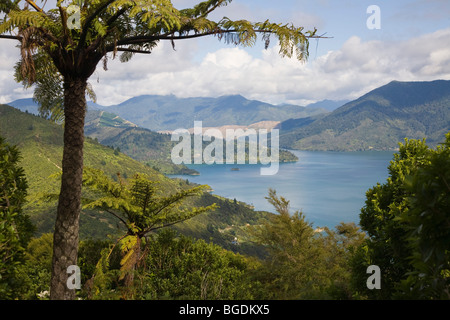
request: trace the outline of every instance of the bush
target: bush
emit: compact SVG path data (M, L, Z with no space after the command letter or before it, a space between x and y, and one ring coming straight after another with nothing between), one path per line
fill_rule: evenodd
M20 289L22 285L22 281L20 278L20 268L24 261L24 251L32 235L34 229L30 221L29 217L22 212L22 207L25 202L28 185L25 177L23 168L19 167L20 154L17 148L8 144L0 136L0 240L0 299L12 299L16 298L21 294Z

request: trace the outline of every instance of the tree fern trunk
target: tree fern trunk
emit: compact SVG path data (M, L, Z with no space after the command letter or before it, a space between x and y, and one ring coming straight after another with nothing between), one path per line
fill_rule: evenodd
M84 125L86 106L85 92L87 83L87 79L71 79L66 77L64 84L64 112L65 116L64 137L64 147L62 165L63 170L54 234L52 269L50 296L52 300L70 300L75 298L75 289L68 289L67 282L70 275L67 272L67 268L71 265L77 265L78 246L79 238L79 220L81 209L81 191L82 185L83 163Z

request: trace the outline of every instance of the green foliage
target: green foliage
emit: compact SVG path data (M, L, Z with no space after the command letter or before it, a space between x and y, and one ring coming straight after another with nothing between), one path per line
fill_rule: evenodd
M169 0L139 0L135 1L123 0L100 0L85 2L81 5L76 1L66 2L57 0L56 7L46 12L36 5L22 9L16 3L9 1L1 6L0 11L7 13L0 22L0 34L11 33L15 30L20 30L17 39L21 41L21 61L18 65L19 75L15 77L26 86L37 84L36 99L41 103L43 112L55 112L54 118L61 120L61 103L52 106L49 101L62 102L62 84L64 78L70 74L89 78L100 60L104 58L104 69L107 69L107 53L111 52L114 59L119 51L123 52L119 59L123 62L129 61L135 53L149 53L162 40L170 41L175 47L175 41L197 37L213 35L226 42L244 46L252 46L256 43L257 35L261 33L267 49L271 36L277 37L280 47L280 55L290 57L295 56L300 60L305 60L308 55L309 38L315 37L316 30L304 32L304 28L299 28L289 24L277 24L269 22L252 23L246 20L233 21L226 17L216 22L207 18L209 14L218 8L229 4L230 0L213 0L201 2L192 9L177 10ZM69 6L78 5L80 16L80 28L69 28ZM93 91L88 89L87 94L93 95ZM60 59L64 56L73 58L69 59ZM58 93L52 96L47 92ZM83 65L78 64L81 58Z
M168 230L159 234L147 243L149 253L146 259L146 274L141 276L144 286L140 294L145 299L196 299L208 300L251 299L251 284L246 277L247 261L244 257L225 250L217 245L209 244L202 240L194 241L190 238L182 236L177 237L173 231Z
M37 229L35 236L53 232L54 218L56 207L55 201L49 202L42 202L42 194L58 194L63 139L62 128L40 117L24 113L11 107L0 105L0 131L11 143L19 145L23 157L20 164L24 169L29 184L27 200L24 210L30 217ZM173 226L182 234L213 242L234 251L254 255L259 255L260 249L249 240L245 230L246 224L258 224L260 219L264 219L269 213L254 211L249 205L239 202L233 205L230 200L207 193L200 196L187 199L186 204L198 207L206 207L216 203L220 206L213 211L199 215L189 220ZM117 177L117 173L121 172L121 177L132 177L135 172L142 172L155 181L160 182L156 185L168 194L174 190L193 186L180 179L172 180L155 171L151 167L132 159L121 153L115 157L113 149L103 146L88 137L85 141L84 161L86 166L102 170L110 177ZM115 217L105 211L85 209L81 214L80 239L104 239L110 235L116 237L123 232L124 227ZM95 197L85 188L83 192L86 198ZM239 239L240 245L236 246L231 243L236 235ZM34 126L33 131L28 130L28 126ZM56 175L57 178L48 178Z
M149 180L145 175L137 174L128 182L119 177L118 182L111 180L100 170L86 168L83 177L83 184L101 194L97 199L88 200L83 208L100 209L113 215L123 224L127 232L118 242L120 251L123 255L120 264L120 272L119 281L124 280L124 285L128 286L133 283L134 275L134 269L141 259L142 240L149 232L170 226L187 220L202 213L216 209L215 204L207 207L195 207L181 206L186 198L201 195L208 186L200 186L184 190L178 190L166 195L156 186L157 182ZM103 263L99 272L102 277ZM135 294L131 292L132 297Z
M267 299L328 299L332 297L336 299L350 299L352 295L351 289L348 284L350 279L350 266L348 262L354 251L362 243L364 236L354 224L342 224L334 231L327 228L323 230L313 229L310 223L306 221L302 212L296 212L292 214L289 211L289 201L282 197L278 197L274 190L270 190L268 200L275 208L278 214L273 216L259 227L254 228L253 233L257 241L267 248L267 257L253 275L256 282L261 284L258 298Z
M44 14L40 12L25 10L20 10L17 6L8 12L7 17L0 25L0 35L6 32L10 32L16 28L22 28L31 26L35 28L48 27L55 27L54 21Z
M370 238L368 242L368 257L367 261L371 264L378 265L383 272L382 285L383 290L366 291L369 296L375 295L380 298L390 298L396 290L395 285L410 269L409 258L412 254L406 243L407 235L404 224L395 219L411 208L408 199L409 194L404 187L405 178L416 170L418 166L427 162L426 157L430 151L424 141L412 140L405 139L405 143L400 145L400 150L395 155L388 168L390 176L385 184L379 184L367 191L365 207L361 209L360 220L361 227L367 232Z
M190 208L182 207L182 201L189 197L201 195L208 186L200 186L185 190L179 190L168 195L164 195L164 191L156 186L157 182L149 180L149 177L141 174L136 174L128 183L119 176L119 182L111 181L101 170L86 168L84 175L84 185L102 193L99 198L90 200L89 199L83 208L98 208L107 211L119 219L127 229L130 235L137 235L141 237L145 236L148 232L184 221L204 212L214 209L214 205L208 207L196 208Z
M255 242L248 230L250 226L259 225L268 219L273 214L268 212L256 211L250 206L244 203L231 200L215 195L208 193L204 193L201 197L192 199L192 205L197 206L209 206L213 204L217 204L217 208L209 214L199 215L191 219L180 224L176 225L172 228L184 235L214 243L228 250L245 255L258 257L262 257L264 252L263 248Z
M446 136L446 141L428 156L428 162L419 167L415 173L408 176L405 181L405 188L411 195L408 199L412 209L407 211L400 216L398 220L407 226L409 233L408 244L412 251L412 264L413 270L402 284L400 298L450 299L450 164L450 131Z
M320 250L317 239L314 238L314 230L310 224L306 222L302 212L289 213L289 202L282 197L278 198L275 191L271 190L269 196L268 200L275 208L278 214L272 217L269 223L263 224L255 234L257 241L267 247L269 257L265 266L265 272L269 287L268 293L276 296L270 296L267 298L290 299L300 298L302 294L309 291L312 293L312 289L310 281L316 260Z
M56 202L43 202L41 197L45 194L57 195L60 181L61 165L63 142L63 128L40 117L24 113L11 107L0 105L0 134L5 136L9 143L19 145L22 156L20 163L24 170L29 184L27 200L24 210L30 217L37 230L37 235L53 232L54 220L54 214L56 210ZM117 172L131 177L135 172L141 172L156 180L160 181L160 186L165 190L171 190L176 184L161 174L156 172L144 164L134 160L121 153L114 155L114 150L103 146L90 139L85 139L84 161L86 166L100 169L108 175L117 177ZM117 234L116 222L109 214L96 212L92 210L84 210L81 216L81 224L80 237L84 239L90 237L98 239L105 238L108 234ZM33 126L34 130L28 130L28 126ZM49 178L57 174L56 178Z
M448 299L449 281L448 271L449 267L448 245L449 236L448 183L449 153L448 149L449 135L447 133L447 142L435 150L428 148L424 141L405 139L405 143L400 145L400 149L389 166L390 176L384 185L379 184L368 191L365 207L361 210L360 221L362 228L369 234L369 239L359 250L353 263L355 279L363 279L366 266L374 264L378 265L382 271L382 290L368 290L360 286L358 291L369 298L391 299L396 298L433 299Z
M73 114L72 118L67 117L65 125L74 133L82 132L84 120L83 106L87 80L92 75L101 59L104 58L104 69L107 69L107 53L112 52L114 57L118 51L125 51L128 56L123 61L129 60L130 54L137 52L150 53L152 48L161 40L175 41L199 36L218 35L220 39L225 34L225 41L246 46L254 44L257 32L263 33L267 44L270 34L277 35L280 45L280 53L285 56L292 56L295 49L298 59L305 59L307 52L308 39L301 28L271 24L267 21L262 24L252 24L246 20L234 21L224 18L219 22L207 21L207 15L227 1L210 0L186 14L175 9L170 0L95 0L88 2L70 1L67 5L66 1L58 0L55 8L46 12L32 1L27 1L27 5L21 8L14 2L9 1L0 8L5 14L0 21L0 34L18 32L7 37L20 40L21 58L21 75L23 82L29 85L36 82L36 74L42 73L42 68L36 70L36 53L45 53L64 81L64 115ZM83 141L83 134L75 134L65 141L63 168L69 172L64 172L62 179L70 179L70 169L77 178L81 178L82 173ZM81 179L74 179L62 183L60 198L78 201L81 196ZM69 5L78 5L80 25L75 28L69 26ZM64 294L63 284L52 281L52 294L54 298L73 297L73 292ZM66 241L63 246L71 261L75 259L78 248L76 241ZM52 274L53 279L58 279L56 270L62 270L56 258ZM75 235L69 239L77 239L79 230L78 219L74 225ZM76 158L76 168L66 162L69 157ZM55 234L62 234L66 231L56 224ZM79 207L66 214L79 216ZM57 209L58 218L65 219L63 210ZM66 189L63 187L78 180L74 187ZM310 36L314 36L316 30L306 33ZM33 9L29 10L29 4Z
M33 231L33 227L28 216L22 212L22 208L26 199L28 185L25 177L23 168L19 167L20 154L17 148L6 143L3 137L0 137L0 299L9 299L16 298L19 293L17 289L20 285L20 267L24 260L24 251L29 241Z
M5 0L0 3L0 12L9 13L10 10L12 9L16 9L20 0Z
M142 261L135 270L133 282L126 287L120 284L121 268L117 261L123 258L120 253L120 249L112 251L104 244L98 245L90 240L83 242L80 251L80 260L84 262L90 260L90 265L95 264L93 259L86 259L86 255L99 258L94 277L87 281L86 290L82 292L81 296L85 295L91 299L121 299L129 297L130 291L133 291L133 298L138 300L177 299L187 299L192 300L205 299L209 300L226 299L252 299L252 285L247 276L247 269L251 268L252 262L244 257L225 250L219 246L180 235L170 229L165 229L146 238L142 245L142 249L146 254Z
M388 168L390 176L386 183L375 186L367 192L367 202L362 211L361 224L370 238L362 244L364 237L355 225L341 224L334 230L314 230L301 213L289 214L289 201L271 192L268 199L281 214L258 213L245 204L206 193L185 199L184 207L207 207L216 203L219 207L209 213L201 214L171 227L185 236L167 237L180 254L167 247L162 251L157 249L152 257L150 248L157 248L153 241L164 241L150 234L141 239L140 247L136 246L138 239L132 235L117 243L106 240L109 233L115 239L127 234L127 224L132 232L140 229L145 221L137 211L133 217L135 223L124 224L110 213L100 210L83 210L83 229L79 263L82 270L82 284L92 284L91 298L115 299L129 297L130 291L135 298L231 298L280 299L306 298L327 299L380 298L447 299L448 277L448 181L449 137L445 143L435 150L428 148L423 141L405 140ZM18 144L23 157L19 163L28 179L28 203L22 202L22 214L33 214L33 222L49 226L46 232L51 232L52 215L42 215L48 203L30 203L40 191L56 192L58 179L48 179L49 175L60 172L58 165L61 158L62 132L60 127L41 118L0 105L0 129L10 143ZM119 179L106 189L120 194L121 183L128 190L129 198L141 199L133 205L150 208L152 201L145 201L146 190L156 189L156 196L166 198L180 190L190 190L191 186L181 180L170 180L122 154L115 156L114 150L86 139L86 165L94 164L106 171L106 177L122 172ZM5 298L34 299L45 299L49 284L52 235L46 234L29 242L23 238L20 263L7 265L15 267L14 290ZM213 266L208 259L205 267L197 258L184 262L185 242L197 243L195 239L204 239L198 243L198 250L206 246L221 264ZM367 265L378 264L381 268L382 290L366 290ZM131 177L134 172L145 172L156 184L143 181L133 189L123 173ZM151 263L155 265L160 252L172 252L157 273L145 266ZM86 189L84 197L96 200L103 198L119 208L120 201ZM199 271L183 279L187 265L196 270L208 267L210 277ZM142 258L135 266L132 278L126 278L130 263L138 257ZM232 251L257 257L251 259L230 253ZM240 264L230 271L230 263L236 258ZM123 287L126 280L132 280L130 287ZM225 281L224 274L230 274L230 282ZM122 223L121 228L116 228L115 221ZM2 238L13 234L1 233ZM169 268L176 265L181 269ZM220 250L216 245L229 251Z
M32 300L36 299L45 300L49 298L49 297L52 257L53 239L53 234L47 233L38 238L33 238L29 243L25 254L26 258L25 262L22 268L21 276L24 283L23 287L26 289L23 295L19 298L24 300L28 299Z

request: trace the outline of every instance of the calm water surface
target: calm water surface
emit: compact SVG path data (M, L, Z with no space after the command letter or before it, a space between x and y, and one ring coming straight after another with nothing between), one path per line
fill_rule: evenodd
M291 151L299 157L299 162L281 164L278 173L272 176L260 176L260 165L187 165L201 173L199 176L175 176L200 184L208 184L214 191L213 193L232 199L245 202L254 206L256 210L275 211L265 198L268 194L269 188L275 189L278 195L290 200L291 210L302 210L307 220L315 226L323 226L334 227L341 222L359 222L359 213L365 202L365 192L379 182L383 184L388 176L388 166L393 157L393 152L331 152ZM231 168L239 168L239 171L232 171Z

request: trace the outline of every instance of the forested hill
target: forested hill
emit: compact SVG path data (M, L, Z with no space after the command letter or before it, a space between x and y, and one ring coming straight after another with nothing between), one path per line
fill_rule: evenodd
M49 178L61 171L61 167L63 144L63 128L59 125L29 113L25 113L6 105L0 105L0 134L9 144L17 146L22 156L21 165L24 168L28 183L28 202L27 209L36 225L39 233L50 232L54 224L54 208L40 201L35 202L41 193L57 193L59 189L57 178ZM84 166L100 169L105 172L108 176L117 178L117 173L130 177L136 173L143 173L155 180L159 181L162 188L172 188L174 183L165 176L142 163L132 159L121 153L100 144L91 139L85 139ZM85 212L81 218L82 236L102 236L115 228L110 228L110 221L101 222L105 215L94 215Z
M416 139L426 138L429 145L433 146L444 141L446 132L450 131L450 81L438 80L429 82L401 82L395 81L374 90L324 116L306 119L290 120L280 124L282 134L280 140L281 146L294 149L313 150L350 151L367 150L382 150L397 149L399 141L403 141L405 137Z
M165 174L199 174L196 171L188 168L183 164L177 165L172 162L171 157L171 150L177 143L171 141L171 135L158 133L145 128L140 127L135 124L107 111L99 110L100 106L89 103L85 121L85 135L94 139L102 144L124 153L134 159L140 161ZM31 99L20 99L10 103L11 106L25 112L31 113L35 115L39 114L37 103ZM280 150L280 162L285 162L298 161L297 157L288 151Z
M61 171L61 166L63 143L63 130L61 126L33 114L22 112L10 106L0 104L0 134L9 144L17 146L22 156L20 166L24 168L29 187L25 212L30 215L32 222L37 227L36 236L52 232L56 210L56 202L42 202L42 194L57 194L59 190L59 180L53 176ZM266 219L271 213L255 211L247 204L218 196L205 192L201 198L191 198L192 205L199 206L207 206L213 203L217 203L219 208L214 211L200 215L175 226L182 234L211 241L223 247L244 253L252 254L259 250L255 245L246 241L247 236L244 230L248 224L253 225L259 224L261 219ZM175 190L192 187L192 183L179 179L170 179L151 167L124 154L116 149L105 146L88 137L85 141L84 156L84 166L102 170L112 179L117 179L117 172L125 179L137 173L146 174L151 180L156 181L161 191L169 194ZM104 239L109 235L117 233L117 219L103 211L83 210L80 220L80 238ZM237 235L242 244L238 247L234 246L232 242Z

